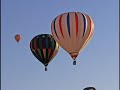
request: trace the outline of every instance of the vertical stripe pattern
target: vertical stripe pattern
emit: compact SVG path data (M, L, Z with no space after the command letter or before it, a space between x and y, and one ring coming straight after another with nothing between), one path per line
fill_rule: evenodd
M41 62L46 66L47 66L52 59L51 58L55 56L56 56L57 53L55 52L58 52L59 46L52 36L53 35L45 34L40 34L42 35L38 35L33 38L30 43L30 48L34 56Z
M69 35L70 37L70 21L69 14L68 12L67 19L67 26Z
M76 38L78 34L78 17L76 13L75 12L75 17L76 29Z
M85 14L82 14L83 18L84 25L83 32L83 36L84 36L86 28L86 19L84 15Z
M86 47L87 42L89 41L93 34L94 28L94 24L91 18L86 14L85 14L78 12L68 12L64 13L56 17L53 21L57 20L56 19L60 21L52 22L51 25L52 27L51 28L52 36L53 34L54 38L62 48L68 52L71 56L71 58L73 54L73 56L77 56L80 52L85 45ZM64 39L63 37L64 35ZM58 38L59 36L59 40Z
M56 32L55 25L56 18L55 17L54 24L54 31L58 39L59 39L59 38Z
M60 31L63 37L64 37L62 29L62 16L61 14L59 21L59 25Z

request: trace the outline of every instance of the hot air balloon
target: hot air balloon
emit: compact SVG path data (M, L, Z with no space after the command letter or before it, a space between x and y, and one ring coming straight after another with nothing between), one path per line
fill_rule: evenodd
M82 90L97 90L93 87L87 87Z
M76 60L75 60L78 55L87 44L90 40L93 35L94 28L94 24L92 18L86 14L85 14L78 12L67 12L59 15L52 21L51 26L51 31L54 38L63 49L68 52L73 59L73 65L76 65Z
M53 36L49 34L40 34L42 35L38 35L33 38L30 43L30 48L33 54L45 67L45 71L47 71L47 67L50 62L51 60L52 62L52 60L56 55L58 52L59 47L58 43L54 40Z
M17 42L19 42L22 38L23 37L19 34L16 34L15 37L14 37Z

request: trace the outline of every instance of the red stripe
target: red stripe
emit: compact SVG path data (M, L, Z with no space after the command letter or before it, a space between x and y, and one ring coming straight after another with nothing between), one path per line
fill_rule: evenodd
M78 17L76 13L75 12L75 16L76 28L76 38L78 34Z
M49 47L48 52L48 56L50 59L50 54L51 50Z
M37 50L36 41L36 39L34 39L34 49Z
M62 16L61 14L59 21L59 25L62 36L65 37L63 35L61 22L62 22Z

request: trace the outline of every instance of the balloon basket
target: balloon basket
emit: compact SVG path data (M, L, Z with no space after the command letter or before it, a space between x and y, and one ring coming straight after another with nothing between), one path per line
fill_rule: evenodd
M45 71L47 71L47 67L45 67Z
M76 61L73 61L73 65L76 65Z

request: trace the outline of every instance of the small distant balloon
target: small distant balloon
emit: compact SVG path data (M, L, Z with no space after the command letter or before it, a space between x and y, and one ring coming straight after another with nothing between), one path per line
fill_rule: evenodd
M22 38L20 34L16 34L15 37L14 37L17 42L19 42Z

